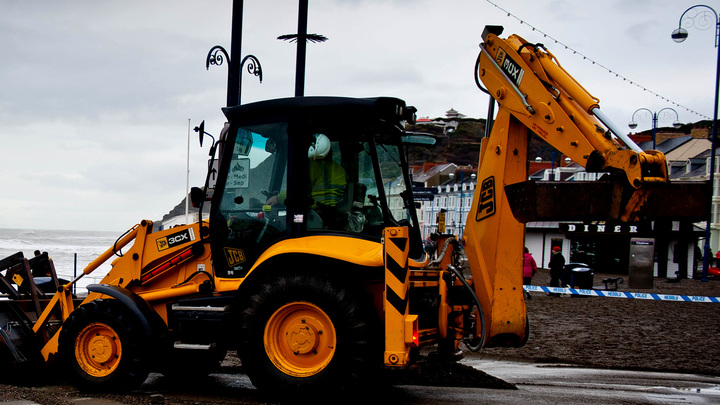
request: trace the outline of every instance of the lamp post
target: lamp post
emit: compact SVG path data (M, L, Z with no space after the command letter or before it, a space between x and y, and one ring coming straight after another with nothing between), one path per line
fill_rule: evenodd
M306 46L307 42L325 42L328 38L319 34L307 34L308 8L308 0L299 0L298 23L298 33L281 35L277 39L293 42L297 42L296 69L295 96L300 97L304 96L305 76L306 54Z
M243 6L243 0L233 0L232 15L231 48L230 56L223 46L217 45L211 48L206 58L206 70L211 65L221 66L226 59L228 63L227 93L226 106L231 106L240 105L241 95L241 72L244 65L249 59L248 72L258 77L262 84L262 71L259 60L253 55L246 55L238 65L237 61L241 54L242 32Z
M716 79L712 131L711 132L711 165L709 177L711 189L708 197L710 208L706 225L705 239L703 259L702 281L707 282L707 277L710 259L710 248L711 226L713 211L714 180L716 149L716 136L718 104L718 99L720 87L720 47L718 47L718 43L720 36L720 20L715 10L708 6L704 5L697 5L689 8L682 14L679 20L678 28L672 32L671 37L675 42L680 43L684 41L689 35L687 30L681 27L684 21L687 26L694 26L700 29L706 29L712 26L712 20L709 16L711 12L715 22L715 47L718 51L717 52ZM685 17L688 12L699 8L706 8L707 10L698 11L692 16Z
M240 74L246 62L249 60L248 68L248 72L259 78L260 83L262 83L262 69L259 60L253 55L246 55L236 67L227 52L222 46L216 44L209 52L206 58L206 70L211 65L219 66L223 64L224 60L228 60L228 71L227 106L241 105L241 81Z
M674 128L678 128L683 125L679 122L679 116L676 110L668 107L662 109L657 112L653 112L646 108L641 108L635 111L632 116L631 121L628 125L631 129L635 129L639 125L636 121L636 115L638 115L640 121L646 121L649 113L651 118L652 126L652 149L656 149L656 140L657 124L660 119L669 117L672 111L675 115L675 120L672 124Z
M554 181L555 179L555 162L556 158L557 150L553 149L551 151L551 170L549 174L548 179L550 181ZM539 163L543 161L543 158L541 156L537 156L535 159L536 162ZM541 148L538 152L538 154L542 153L543 151L548 150L545 148Z

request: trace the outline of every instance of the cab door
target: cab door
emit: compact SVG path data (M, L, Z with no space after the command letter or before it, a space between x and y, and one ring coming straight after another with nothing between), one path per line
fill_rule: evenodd
M231 126L223 151L219 169L221 182L216 186L211 210L210 225L213 241L213 255L216 274L221 277L244 277L258 257L266 248L287 234L287 211L284 201L287 190L287 162L288 140L286 123L273 123L269 124L241 127Z

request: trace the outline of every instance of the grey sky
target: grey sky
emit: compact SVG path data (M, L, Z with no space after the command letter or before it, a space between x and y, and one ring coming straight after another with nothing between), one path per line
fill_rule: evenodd
M226 66L205 69L205 56L211 47L218 44L230 49L230 16L232 1L5 1L0 14L0 168L0 228L25 228L125 230L142 219L158 219L182 199L185 191L188 128L206 120L206 131L217 135L224 121L220 109L225 104ZM308 32L327 35L329 42L308 45L306 95L397 96L418 107L420 116L440 117L451 107L470 117L486 118L487 96L474 86L473 68L485 24L505 25L505 36L515 33L532 42L543 42L582 85L600 99L601 109L624 130L634 110L643 106L654 111L673 106L684 123L704 118L673 105L593 64L483 0L416 1L344 0L311 0ZM582 1L494 0L507 11L616 73L703 115L712 116L716 57L713 26L704 31L689 27L690 38L683 44L675 44L669 37L683 11L698 3L685 1L615 0ZM258 56L263 67L263 83L244 73L242 103L294 95L295 45L275 39L279 35L297 32L297 0L255 1L245 0L242 54ZM192 132L190 150L192 186L203 182L208 147L200 148ZM720 4L706 3L719 11ZM637 130L650 128L646 121Z

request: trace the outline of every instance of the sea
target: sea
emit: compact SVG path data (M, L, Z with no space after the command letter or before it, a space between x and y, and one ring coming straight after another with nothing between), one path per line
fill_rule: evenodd
M46 252L52 260L58 277L71 281L75 275L80 275L85 267L102 253L111 248L117 239L122 236L122 232L95 231L7 229L0 228L0 259L7 257L18 252L22 252L26 258L33 258L35 250ZM99 283L102 278L111 270L111 262L117 257L113 256L90 274L82 277L76 284L76 293L86 293L86 285Z

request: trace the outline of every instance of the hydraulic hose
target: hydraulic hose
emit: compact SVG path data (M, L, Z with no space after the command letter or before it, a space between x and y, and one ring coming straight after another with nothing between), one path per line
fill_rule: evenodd
M460 271L453 264L448 264L448 268L461 282L466 288L472 297L478 310L478 315L480 319L480 331L479 342L476 344L465 342L468 349L474 352L481 350L486 338L486 328L483 308L475 292ZM463 246L456 238L450 237L444 242L443 246L438 255L437 259L430 263L430 265L438 265L443 261L450 245L452 244L458 252L464 256L465 255Z
M211 274L204 270L198 270L193 273L189 276L183 281L177 284L173 285L173 288L175 288L183 285L187 283L191 280L197 275L199 274L203 274L207 276L210 281L213 282L213 277Z
M448 237L450 238L446 239L438 255L438 258L428 264L435 267L440 264L444 259L446 253L451 243L464 255L464 250L461 245L457 240L457 239L453 237Z
M478 75L480 62L480 59L482 55L482 51L476 60L474 72L474 77L476 85L480 90L489 95L491 95L491 93L485 88L482 85Z
M465 279L458 269L449 263L448 268L462 283L467 289L470 293L473 298L478 309L478 316L480 319L480 333L479 342L476 344L470 344L472 343L464 342L470 351L477 352L482 349L482 347L485 341L486 331L485 321L484 316L484 312L479 300L473 289Z

